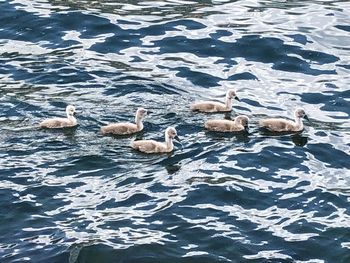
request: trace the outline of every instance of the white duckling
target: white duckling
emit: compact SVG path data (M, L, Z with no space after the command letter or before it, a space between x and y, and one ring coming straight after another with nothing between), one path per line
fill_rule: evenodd
M159 142L152 140L141 140L133 141L131 145L132 148L139 151L146 153L167 153L172 151L174 146L173 143L173 139L179 140L179 138L177 135L176 129L172 127L168 127L165 132L165 142Z
M104 135L105 134L126 135L135 133L143 130L144 127L142 122L143 118L147 115L147 110L143 108L138 108L135 115L135 123L115 123L109 124L106 126L101 127L101 131Z
M66 110L67 118L57 118L47 119L41 122L40 125L41 128L61 128L72 127L77 125L77 121L75 117L73 116L76 114L75 107L71 105L66 106Z
M259 121L259 126L273 132L295 132L302 131L304 127L303 125L302 118L304 118L309 121L308 117L305 112L303 108L297 108L294 113L295 119L295 121L279 118L273 118L263 119Z
M206 121L205 124L205 128L211 131L222 132L234 132L247 131L248 129L248 125L249 119L247 116L243 115L238 115L233 121L231 120L214 119Z
M237 97L236 92L234 89L230 89L226 92L226 96L225 103L218 102L214 101L208 101L198 102L191 105L191 110L210 113L211 112L228 112L232 110L232 100L233 98L239 101L241 100Z

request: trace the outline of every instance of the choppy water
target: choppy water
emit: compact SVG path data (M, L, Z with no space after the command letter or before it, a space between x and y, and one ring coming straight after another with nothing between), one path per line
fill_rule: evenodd
M0 175L0 262L7 262L331 262L350 262L350 157L350 122L350 3L346 1L120 1L62 1L0 0ZM104 137L99 134L99 127L107 122L132 120L136 108L141 105L153 111L146 120L145 131L139 137L162 140L164 128L175 125L182 140L182 147L178 143L173 154L148 156L131 150L128 145L136 136L122 138ZM206 132L203 128L205 119L224 116L190 113L190 102L212 98L222 99L229 86L237 89L241 102L235 102L233 114L246 114L252 119L250 135L226 136ZM311 119L302 134L275 136L260 133L255 127L259 119L268 115L290 117L295 106L303 106ZM34 127L45 117L63 115L66 104L74 104L78 110L79 128L71 130L55 131L39 130Z

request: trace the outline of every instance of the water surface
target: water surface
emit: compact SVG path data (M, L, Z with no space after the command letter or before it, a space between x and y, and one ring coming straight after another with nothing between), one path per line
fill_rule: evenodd
M0 175L0 262L213 262L350 262L350 212L349 208L350 186L350 125L349 121L350 107L350 3L345 1L116 1L4 0L0 2ZM206 132L203 128L204 121L211 118L225 118L221 113L208 115L189 112L189 106L193 101L211 99L223 100L226 90L231 87L237 89L241 102L234 102L234 109L227 119L239 114L247 114L251 120L250 134L226 135ZM302 133L277 136L260 132L257 128L258 119L268 116L292 117L294 107L303 107L311 119ZM144 155L131 150L128 144L136 138L163 140L163 132L169 126L175 126L183 144L176 143L174 153L165 155ZM145 131L137 135L123 138L100 135L99 127L109 122L133 120L134 112L140 105L152 111L145 121ZM47 117L61 116L67 104L74 104L78 111L79 126L75 129L53 131L37 129L38 122Z

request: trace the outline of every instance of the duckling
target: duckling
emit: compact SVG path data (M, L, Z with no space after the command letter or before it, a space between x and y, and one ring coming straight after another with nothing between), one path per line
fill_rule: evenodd
M72 127L77 125L77 121L75 117L73 116L76 114L75 107L71 105L66 106L66 110L67 118L57 118L47 119L41 122L40 125L41 128L61 128Z
M263 119L259 121L259 126L273 132L295 132L302 131L304 127L303 125L302 118L304 118L309 121L309 119L305 112L303 108L297 108L294 113L295 119L295 121L288 120L280 118L273 118Z
M141 107L137 109L135 116L135 123L115 123L109 124L106 126L101 127L101 131L104 135L105 134L126 135L135 133L143 130L144 127L142 122L143 118L147 115L147 110Z
M224 103L222 103L214 101L208 101L198 102L191 105L191 110L196 111L204 112L208 113L213 112L228 112L232 110L232 98L236 99L236 100L240 101L241 100L237 97L236 92L234 89L229 89L226 93L225 105Z
M165 131L165 142L159 142L152 140L140 140L134 141L132 142L131 147L136 150L146 153L167 153L172 151L174 146L173 145L173 139L179 140L176 129L172 127L168 127Z
M209 120L205 122L205 128L211 131L222 132L239 132L244 130L247 131L248 129L248 125L249 119L247 116L243 115L238 115L233 121L229 120L225 120L217 119Z

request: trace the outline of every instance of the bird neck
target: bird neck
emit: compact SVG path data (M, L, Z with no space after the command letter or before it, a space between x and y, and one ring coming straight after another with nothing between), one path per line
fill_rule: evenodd
M76 118L72 115L67 114L67 117L70 122L75 125L77 122Z
M137 115L136 115L135 119L135 123L136 123L138 129L141 130L143 129L142 117L141 117Z
M234 125L237 127L242 127L240 128L244 129L244 127L241 120L236 118L234 120Z
M296 127L300 130L304 129L303 128L303 125L302 118L297 116L295 117L295 121Z
M171 138L166 134L165 137L165 141L167 149L169 149L171 151L173 148L173 139Z
M232 98L231 98L228 96L226 96L226 98L225 105L228 110L230 110L232 107Z

